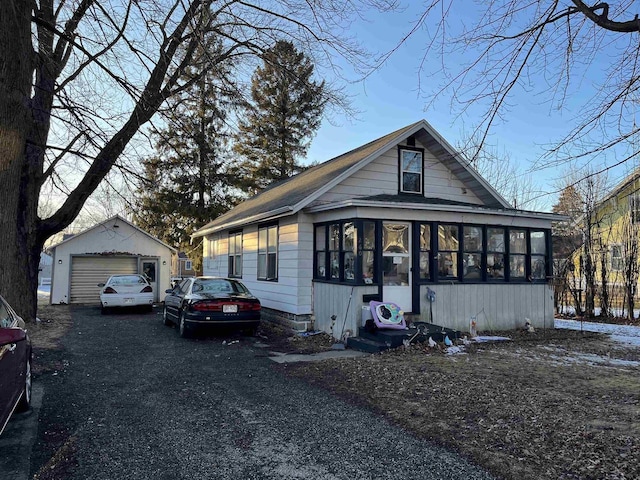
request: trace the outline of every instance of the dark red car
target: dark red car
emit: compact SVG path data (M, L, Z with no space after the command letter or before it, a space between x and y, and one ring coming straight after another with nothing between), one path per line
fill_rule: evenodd
M261 305L259 300L251 294L245 285L235 279L211 277L196 277L183 279L175 288L166 291L163 317L165 325L176 324L182 337L186 336L191 332L208 328L233 328L246 330L253 334L259 325L261 316Z
M28 410L31 400L31 367L32 355L31 344L25 328L24 322L0 295L0 435L14 411L18 412Z

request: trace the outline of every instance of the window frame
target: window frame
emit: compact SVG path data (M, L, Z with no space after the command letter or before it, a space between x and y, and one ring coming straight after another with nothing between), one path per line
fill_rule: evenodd
M425 150L426 149L403 145L398 147L398 194L420 195L424 195L424 174L425 170L424 166L425 158ZM403 165L403 152L408 152L419 153L421 157L419 168L420 166L419 177L419 191L407 190L404 189L404 174L407 173L415 174L417 172L412 172L409 170L404 170Z
M609 268L614 272L622 272L624 269L624 261L623 244L618 243L610 245L610 253L609 251L610 257ZM616 247L619 251L619 256L614 256L613 254ZM617 266L614 266L614 260L617 261Z
M631 224L635 225L636 224L640 224L640 192L636 191L629 195L628 200L629 213L630 217Z
M243 265L243 234L242 230L230 231L228 235L228 277L231 278L242 278ZM238 245L238 236L239 238L239 244L240 252L237 251ZM233 239L233 253L232 250L232 237Z
M278 282L279 254L279 226L276 222L263 225L258 225L257 271L256 279L260 281ZM275 229L275 250L272 254L269 250L271 246L269 243L269 234L272 229ZM263 245L261 243L261 232L265 232L266 238L266 249L263 249ZM265 272L261 272L261 257L265 256ZM269 276L270 266L272 262L274 263L273 268L274 276Z
M436 261L436 276L437 280L452 281L459 281L461 273L460 262L461 264L461 250L462 246L461 237L462 224L449 222L440 222L436 224L436 250L434 254ZM454 227L457 231L457 235L456 239L459 247L455 250L447 249L440 249L440 227ZM455 254L455 261L452 261L452 267L455 267L455 275L442 275L440 269L440 257L441 253L445 254L448 253Z

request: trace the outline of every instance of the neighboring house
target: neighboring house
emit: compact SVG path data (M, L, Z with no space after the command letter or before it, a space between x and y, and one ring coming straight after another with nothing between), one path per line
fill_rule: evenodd
M38 275L38 285L51 285L52 269L53 260L51 256L44 252L40 254L39 268Z
M637 169L624 179L595 205L592 216L583 215L580 220L582 237L579 248L573 252L572 260L574 268L572 275L573 287L580 291L581 295L580 299L586 302L589 291L585 277L586 259L587 251L590 255L596 289L592 295L597 296L596 306L602 306L603 298L607 299L610 308L618 308L624 305L629 305L629 297L637 304L638 296L640 265L640 169Z
M172 260L172 276L177 277L196 276L197 272L193 267L193 261L189 259L185 252L179 252Z
M170 288L171 260L176 250L119 216L115 216L61 242L49 249L53 252L53 271L50 304L80 303L85 304L99 304L99 288L97 284L105 281L112 274L143 273L147 275L153 287L157 301L164 300L165 290Z
M413 320L421 320L468 332L471 318L475 318L481 331L523 327L528 318L534 326L553 327L553 297L548 278L551 274L551 221L565 218L553 214L515 210L425 121L419 121L274 185L196 231L193 237L204 237L203 273L241 278L269 311L302 327L308 326L331 333L338 338L346 329L355 334L363 316L362 307L375 299L398 303Z

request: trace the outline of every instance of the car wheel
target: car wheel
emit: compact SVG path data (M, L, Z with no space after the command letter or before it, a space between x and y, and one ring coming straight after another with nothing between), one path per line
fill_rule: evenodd
M180 311L179 331L180 337L185 338L189 337L188 336L188 331L186 325L186 319L185 317L186 315L184 311Z
M27 359L25 373L24 385L21 399L16 407L16 412L22 412L26 411L30 408L31 402L32 385L31 366L31 359Z
M173 324L172 323L167 314L167 309L166 304L163 308L163 323L165 326L169 326Z

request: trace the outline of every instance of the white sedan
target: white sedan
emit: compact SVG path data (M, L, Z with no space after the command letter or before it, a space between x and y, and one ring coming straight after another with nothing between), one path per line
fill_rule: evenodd
M100 296L102 314L112 307L125 307L146 306L150 312L152 310L154 298L153 289L144 275L132 274L114 275L110 276L106 283L101 283L97 285L101 287Z

